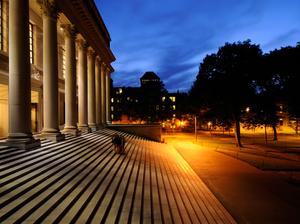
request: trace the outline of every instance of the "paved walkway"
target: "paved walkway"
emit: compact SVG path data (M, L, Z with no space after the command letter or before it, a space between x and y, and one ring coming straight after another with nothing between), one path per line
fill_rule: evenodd
M242 161L217 152L207 144L202 145L205 139L199 139L200 145L193 143L193 136L181 135L165 136L165 140L170 144L174 146L177 150L190 165L217 197L236 219L238 223L299 223L300 217L300 187L296 185L290 184L287 180L286 176L282 175L277 172L260 170Z
M9 148L0 150L0 223L143 223L236 223L232 217L175 149L165 144L156 143L141 139L134 136L127 135L126 154L122 155L116 154L112 151L111 138L112 130L102 130L97 132L84 135L76 138L68 137L66 141L55 144L48 141L42 141L42 147L38 149L27 151Z

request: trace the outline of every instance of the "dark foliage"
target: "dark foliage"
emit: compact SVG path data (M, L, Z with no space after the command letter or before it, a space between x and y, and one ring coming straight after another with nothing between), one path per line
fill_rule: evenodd
M256 93L256 85L259 74L259 70L262 54L262 52L258 45L251 44L250 40L231 44L227 43L218 50L217 54L208 55L200 65L200 69L195 82L192 87L191 92L191 96L195 101L197 106L204 107L207 109L206 115L214 117L220 125L235 125L236 141L237 145L241 147L242 145L240 139L240 123L243 111L252 101Z

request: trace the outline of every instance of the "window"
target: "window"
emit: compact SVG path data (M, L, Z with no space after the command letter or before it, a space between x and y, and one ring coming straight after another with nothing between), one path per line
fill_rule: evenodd
M0 0L0 50L3 50L4 49L3 42L3 0Z
M29 42L30 58L30 63L33 64L34 62L34 49L33 34L33 24L31 23L29 23Z
M174 96L170 97L169 97L172 102L176 102L176 97L172 97Z

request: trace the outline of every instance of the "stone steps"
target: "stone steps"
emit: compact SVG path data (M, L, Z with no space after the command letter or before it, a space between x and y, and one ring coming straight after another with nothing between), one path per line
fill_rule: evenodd
M149 141L139 137L119 132L126 138L125 155L115 154L112 149L111 136L115 131L107 129L104 129L77 137L67 136L66 141L55 143L43 140L41 148L28 151L9 148L0 151L0 159L1 163L0 170L0 223L141 223L235 223L232 217L208 189L190 167L174 149L168 145Z

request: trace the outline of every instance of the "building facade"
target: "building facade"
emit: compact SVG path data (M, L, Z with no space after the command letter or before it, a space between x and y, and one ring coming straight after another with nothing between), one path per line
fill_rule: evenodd
M177 107L176 94L171 94L167 92L161 79L153 72L146 72L140 79L140 87L119 87L113 88L111 101L112 107L111 105L113 121L116 123L152 123L161 122L168 119L176 119Z
M22 148L29 148L39 146L39 141L33 138L33 133L40 133L44 137L56 141L64 140L64 133L78 135L82 132L94 130L111 122L110 107L110 75L114 71L111 65L115 58L110 49L110 35L93 0L0 0L0 132L0 137L8 139L1 143Z

